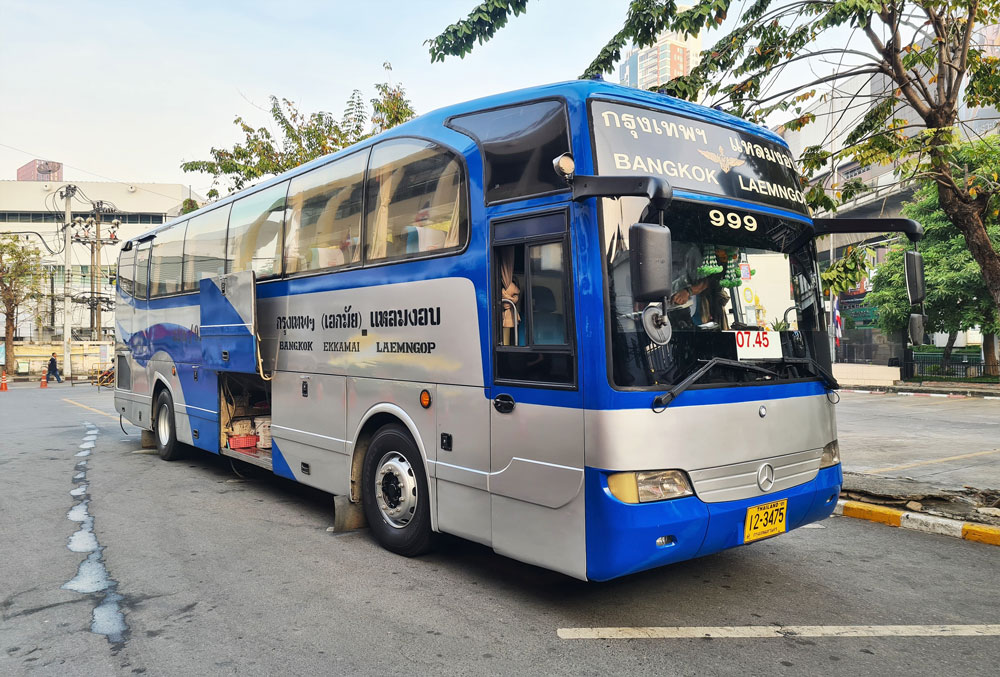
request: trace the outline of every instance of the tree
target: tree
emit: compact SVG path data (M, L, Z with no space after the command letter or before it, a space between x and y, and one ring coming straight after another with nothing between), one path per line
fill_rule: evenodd
M378 96L372 100L372 130L365 132L369 117L361 91L354 90L347 102L343 116L338 120L331 113L322 111L304 114L293 101L271 96L269 113L277 128L277 134L265 127L254 128L238 115L234 121L246 139L230 148L210 148L211 159L188 161L180 164L184 172L204 172L213 175L213 185L208 194L209 199L217 197L219 183L223 181L231 194L268 176L276 175L316 158L335 152L406 121L414 117L414 112L402 86L389 83L375 85ZM385 63L386 72L391 71L391 64Z
M191 212L196 211L199 207L198 202L192 198L187 198L183 200L180 211L181 215L187 214Z
M0 234L0 304L5 316L5 332L4 336L6 361L4 368L12 373L14 369L14 358L13 343L18 311L23 304L40 299L42 295L42 283L44 276L40 251L12 234Z
M913 201L904 206L904 214L922 224L926 232L919 246L924 259L927 296L924 307L928 318L928 330L949 333L949 339L941 363L948 364L957 333L978 326L983 330L986 373L996 375L996 354L993 349L993 339L998 328L997 312L979 269L965 245L963 237L941 209L935 188L931 183L918 190ZM865 297L865 304L877 308L878 324L884 333L897 333L906 327L911 310L906 291L903 262L905 245L892 246L873 278L873 290ZM995 217L986 223L993 246L1000 246L1000 228Z
M701 54L701 61L689 75L660 84L658 91L691 100L707 95L710 103L760 123L775 114L792 115L784 124L794 130L816 121L803 107L821 88L857 75L885 85L848 102L848 109L867 111L849 133L843 150L833 153L818 145L806 149L800 161L807 181L838 160L853 159L864 165L895 163L900 180L929 180L935 184L941 209L961 233L996 306L1000 306L1000 254L986 231L986 217L998 209L1000 153L995 142L983 152L993 160L976 164L976 170L964 171L954 154L961 141L959 112L963 104L982 107L1000 104L1000 58L982 47L976 30L1000 20L1000 0L929 0L882 2L878 0L750 0L736 26ZM675 0L631 0L624 23L585 70L582 77L592 77L612 71L627 43L649 47L665 29L693 36L724 22L732 0L696 0L690 9L679 10ZM468 54L476 44L489 40L509 19L526 11L527 0L483 0L471 13L428 42L432 61ZM807 193L815 208L835 209L839 201L853 198L865 187L856 181L826 191L817 183ZM784 70L791 63L807 64L811 73L828 72L832 60L836 72L794 80ZM819 48L817 41L839 29L851 33L835 47ZM854 37L865 43L857 48Z

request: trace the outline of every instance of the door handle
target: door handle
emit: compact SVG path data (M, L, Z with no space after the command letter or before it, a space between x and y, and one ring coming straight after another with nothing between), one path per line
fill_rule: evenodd
M507 414L513 411L515 407L515 402L512 396L508 394L500 394L494 398L493 403L494 408L500 413Z

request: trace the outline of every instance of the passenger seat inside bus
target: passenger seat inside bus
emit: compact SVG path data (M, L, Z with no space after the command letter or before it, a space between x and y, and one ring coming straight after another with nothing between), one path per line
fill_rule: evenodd
M534 344L557 345L564 345L566 341L566 332L564 315L556 312L556 302L554 294L550 288L543 286L532 286L532 316L534 336Z

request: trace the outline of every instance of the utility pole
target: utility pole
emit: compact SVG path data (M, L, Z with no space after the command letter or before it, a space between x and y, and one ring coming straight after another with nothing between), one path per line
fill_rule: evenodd
M94 245L96 262L93 270L93 278L95 307L94 312L96 329L95 340L102 341L102 335L101 322L102 318L101 289L102 284L101 277L103 270L101 254L101 206L99 206L95 213L96 221L96 228Z
M63 340L63 372L68 380L71 375L71 322L72 318L71 311L71 231L72 223L71 200L77 190L76 185L65 185L60 194L65 201L64 248L64 275Z

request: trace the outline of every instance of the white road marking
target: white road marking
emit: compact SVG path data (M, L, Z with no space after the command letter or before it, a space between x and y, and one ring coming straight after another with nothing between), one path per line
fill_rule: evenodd
M845 626L712 626L570 628L558 628L557 634L560 639L673 639L698 638L771 638L794 637L941 637L1000 636L1000 624L981 624L977 625L867 625Z

